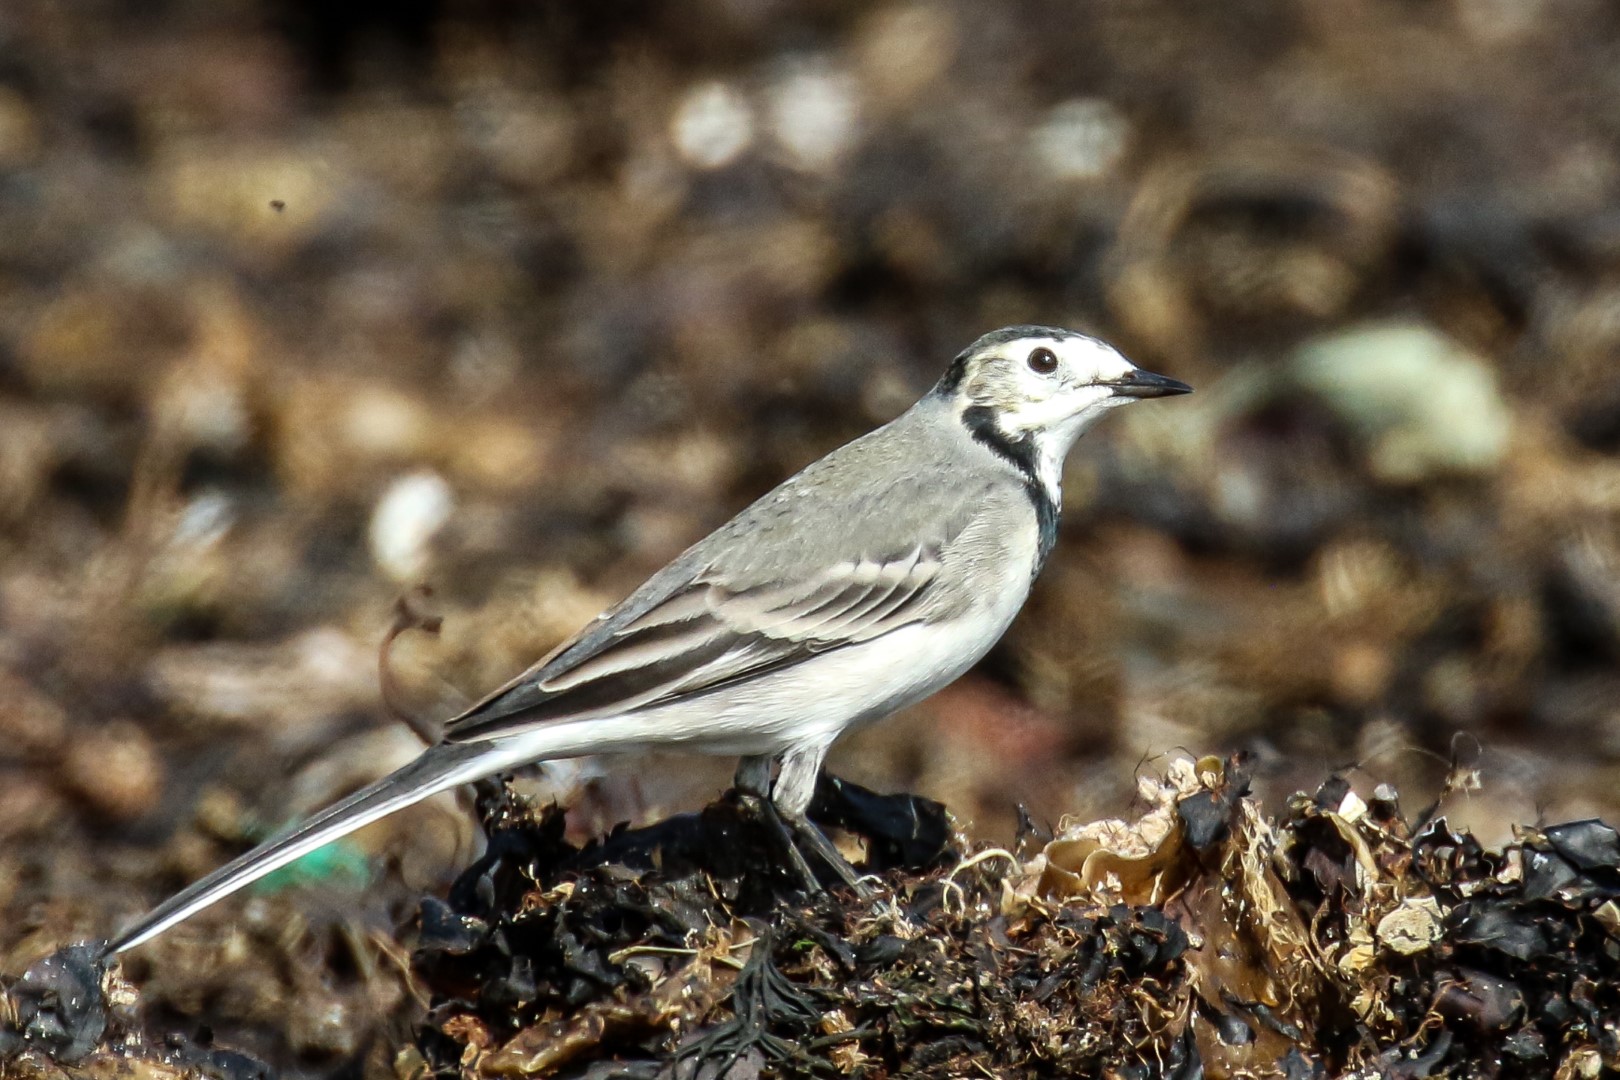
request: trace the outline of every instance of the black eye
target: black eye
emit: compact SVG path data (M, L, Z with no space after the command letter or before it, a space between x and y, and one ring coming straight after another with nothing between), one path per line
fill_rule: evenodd
M1033 349L1026 360L1030 369L1039 374L1048 375L1056 371L1059 364L1058 358L1052 350L1044 347Z

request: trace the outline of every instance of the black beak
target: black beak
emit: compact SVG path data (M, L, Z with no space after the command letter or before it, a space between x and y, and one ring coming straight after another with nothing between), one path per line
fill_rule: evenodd
M1135 398L1149 398L1178 395L1192 392L1192 387L1178 380L1139 369L1135 369L1118 379L1109 381L1104 384L1111 387L1115 396Z

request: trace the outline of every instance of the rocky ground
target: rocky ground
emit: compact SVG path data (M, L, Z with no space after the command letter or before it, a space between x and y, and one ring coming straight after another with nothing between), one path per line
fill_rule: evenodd
M0 9L0 944L0 971L15 976L65 942L96 937L270 830L413 754L421 729L508 677L774 481L901 408L983 329L1026 320L1087 327L1200 393L1112 418L1071 460L1062 541L1028 609L1001 648L953 689L840 747L832 768L853 781L939 800L977 844L1014 845L1021 803L1036 826L1139 815L1137 777L1164 773L1171 752L1249 752L1248 784L1286 833L1293 793L1341 774L1369 808L1380 781L1427 807L1461 766L1482 784L1448 796L1448 828L1488 846L1554 844L1513 828L1620 815L1620 147L1620 16L1598 0L1401 2L846 3L839 0L701 0L532 6L452 0L347 5L337 15L274 0L14 2ZM248 1050L293 1075L352 1074L376 1047L404 1047L433 992L413 977L395 932L481 848L470 816L447 801L376 828L131 958L146 1030ZM563 844L703 806L726 786L728 765L674 761L555 770L521 782L572 807ZM1138 966L1184 1006L1187 955ZM1354 1043L1294 1040L1327 1069L1363 1062ZM377 664L401 596L440 632L404 631ZM1594 1048L1546 1031L1545 1067ZM1120 933L1129 920L1061 931L1072 945ZM1399 1008L1377 1038L1418 1038ZM1424 884L1449 913L1459 879ZM962 875L964 886L1007 872L993 859ZM1541 993L1471 954L1466 967ZM778 956L795 986L818 978Z

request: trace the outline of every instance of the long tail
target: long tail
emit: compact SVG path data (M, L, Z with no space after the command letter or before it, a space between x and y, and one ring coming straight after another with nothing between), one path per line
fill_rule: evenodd
M462 744L439 744L396 771L322 811L300 825L242 855L173 896L132 925L105 947L108 956L133 948L227 896L312 851L389 814L445 790L481 777L510 764L489 742Z

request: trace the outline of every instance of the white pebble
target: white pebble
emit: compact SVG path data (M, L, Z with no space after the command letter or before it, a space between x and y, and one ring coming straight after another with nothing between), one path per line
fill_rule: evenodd
M1304 343L1293 360L1297 377L1367 441L1371 470L1383 480L1410 483L1443 473L1484 473L1496 468L1507 452L1513 419L1490 364L1436 330L1423 324L1398 322L1351 327Z
M393 580L404 583L417 581L428 566L430 542L452 515L454 507L453 495L447 482L431 470L404 475L395 480L377 503L369 526L369 545L374 562Z
M219 490L204 490L188 502L182 511L176 524L171 539L173 545L196 551L214 548L227 535L234 522L235 516L233 505L228 495Z
M672 123L671 136L678 152L687 163L702 170L720 168L735 160L752 142L754 134L754 111L736 90L722 83L710 82L699 85L688 92L677 108Z
M816 64L796 65L769 89L770 131L795 165L808 170L819 171L834 167L853 144L856 139L859 109L854 79Z
M1060 103L1049 110L1045 118L1031 133L1035 156L1049 174L1060 179L1091 179L1104 175L1118 163L1125 153L1130 133L1129 121L1108 101L1096 98L1078 98Z

